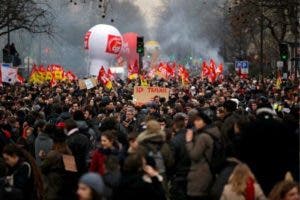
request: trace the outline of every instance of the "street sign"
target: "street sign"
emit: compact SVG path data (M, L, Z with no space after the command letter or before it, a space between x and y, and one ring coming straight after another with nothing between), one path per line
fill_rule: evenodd
M284 61L277 61L277 68L283 68L284 63L282 62Z

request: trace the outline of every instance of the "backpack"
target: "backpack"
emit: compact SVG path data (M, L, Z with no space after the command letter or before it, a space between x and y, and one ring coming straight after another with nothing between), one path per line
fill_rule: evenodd
M155 162L155 166L159 173L161 174L166 172L166 168L164 163L164 159L160 150L156 152L156 153L152 151L151 150L148 154L149 157L153 158L153 159Z
M210 136L213 140L213 149L212 156L210 162L209 159L205 156L204 156L207 161L209 165L210 170L213 176L215 176L221 171L226 160L225 147L221 139L210 133L206 132L203 133L206 134Z
M97 145L96 142L97 144L96 140L95 135L91 134L91 132L89 131L93 130L89 127L79 127L79 132L83 135L87 137L90 142L90 150L94 150L95 149Z
M148 164L152 166L157 169L157 171L161 174L166 172L166 168L164 158L162 153L161 152L162 145L156 144L145 144L146 149L148 153L147 152L147 157L150 159L147 159Z

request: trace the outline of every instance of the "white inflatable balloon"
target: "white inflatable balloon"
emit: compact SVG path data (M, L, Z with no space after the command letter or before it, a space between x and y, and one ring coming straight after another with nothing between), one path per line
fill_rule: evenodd
M106 70L108 67L108 65L112 59L114 59L120 52L122 48L122 37L119 31L114 27L109 25L103 24L99 24L91 28L86 34L84 40L84 45L89 54L90 62L89 71L90 75L97 76L102 65Z

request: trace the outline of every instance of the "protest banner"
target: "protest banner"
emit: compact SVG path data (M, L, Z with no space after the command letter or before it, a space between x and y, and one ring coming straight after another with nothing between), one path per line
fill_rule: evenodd
M79 88L80 90L87 89L91 89L97 86L98 83L97 78L93 77L94 78L84 79L80 79L78 80Z
M141 105L146 104L152 101L155 96L164 97L168 102L170 89L163 87L137 86L135 86L134 89L134 96L133 100L136 105Z

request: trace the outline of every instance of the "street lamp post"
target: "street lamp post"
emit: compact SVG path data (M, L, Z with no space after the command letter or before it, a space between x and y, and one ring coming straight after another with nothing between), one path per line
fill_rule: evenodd
M10 20L9 22L10 18L10 14L8 14L8 18L7 31L7 39L9 46L10 44Z
M260 2L260 70L262 78L263 78L263 45L264 43L263 44L264 33L263 28L264 30L264 24L263 9L262 2Z

